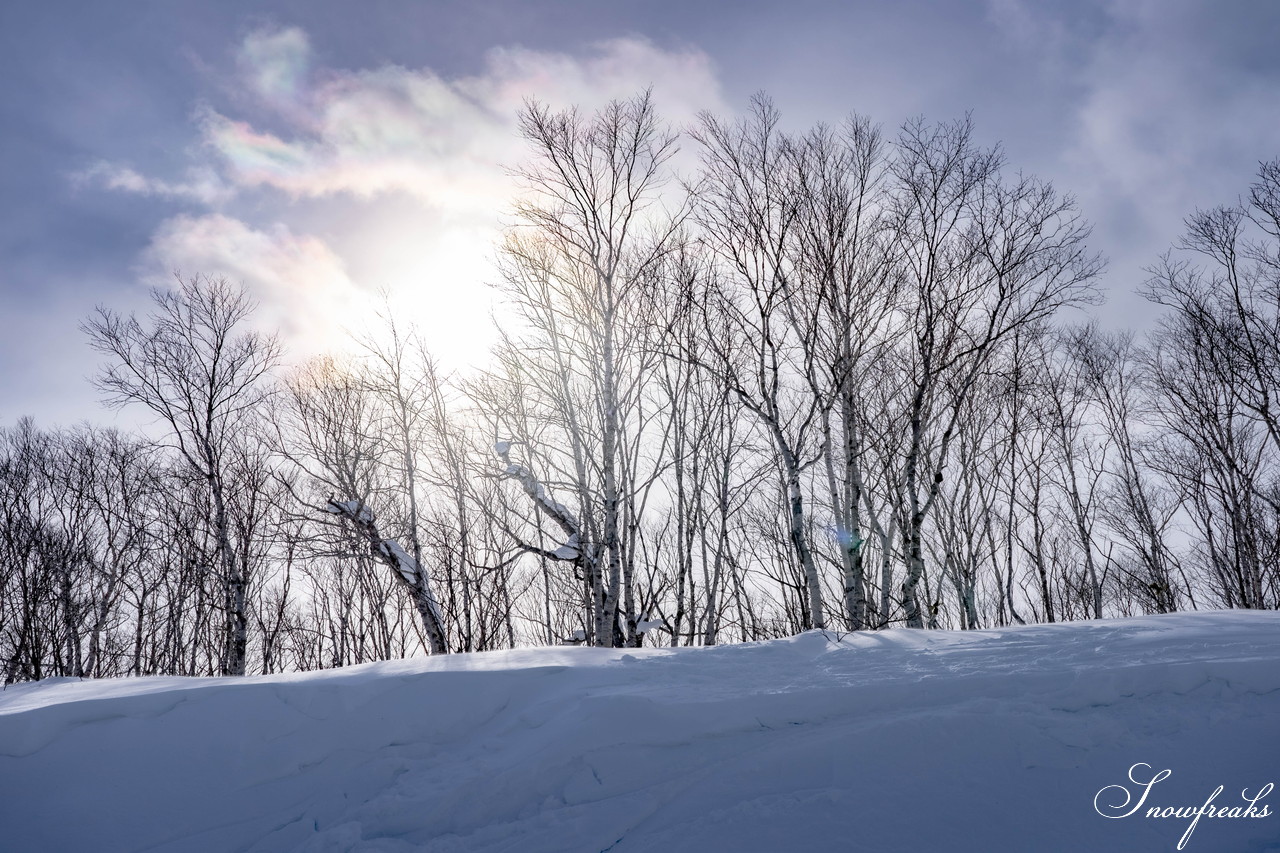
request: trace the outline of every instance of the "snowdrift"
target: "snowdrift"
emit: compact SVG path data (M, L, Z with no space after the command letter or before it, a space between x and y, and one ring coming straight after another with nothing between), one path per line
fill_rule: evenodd
M418 659L306 674L224 680L171 678L47 683L12 687L0 694L0 851L366 851L591 851L1057 851L1280 850L1280 796L1265 787L1280 780L1280 614L1230 611L973 632L890 631L858 635L811 632L788 640L704 649L609 650L554 648ZM1191 816L1223 785L1195 826Z

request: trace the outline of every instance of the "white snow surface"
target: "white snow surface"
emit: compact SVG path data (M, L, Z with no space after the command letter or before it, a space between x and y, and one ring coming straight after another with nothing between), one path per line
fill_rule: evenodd
M357 500L343 501L337 501L331 499L323 511L333 514L344 514L360 522L370 522L374 520L373 514L369 507Z
M410 851L877 851L1173 851L1191 820L1103 816L1094 807L1100 790L1122 784L1135 763L1173 772L1150 790L1145 806L1199 806L1222 784L1215 806L1245 804L1240 795L1280 780L1280 613L1222 612L967 632L890 631L853 635L811 632L787 640L700 649L607 650L561 647L415 659L313 673L227 679L60 680L7 688L0 696L0 851L281 851L395 853ZM1267 818L1201 819L1183 849L1243 853L1280 850L1280 794L1269 794Z
M416 585L418 581L418 562L395 540L389 539L382 542L382 548L395 562L402 577L411 585Z
M581 541L579 533L573 533L565 543L551 552L551 556L555 557L562 560L576 560L580 555Z

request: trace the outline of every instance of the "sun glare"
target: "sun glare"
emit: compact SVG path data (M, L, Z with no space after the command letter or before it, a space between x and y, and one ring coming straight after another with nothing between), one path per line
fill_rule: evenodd
M414 234L392 233L370 238L360 254L358 286L369 294L368 310L360 318L350 318L344 325L350 332L359 333L361 325L368 333L378 334L377 313L383 309L382 291L399 327L415 327L422 335L432 353L447 370L465 369L483 363L495 335L490 315L495 301L491 285L498 275L492 261L498 229L475 226L446 225Z

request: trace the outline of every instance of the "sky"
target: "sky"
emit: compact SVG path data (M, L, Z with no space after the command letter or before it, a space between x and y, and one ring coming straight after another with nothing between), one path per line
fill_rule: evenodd
M860 112L891 132L915 115L942 122L971 114L980 143L1003 146L1010 169L1038 175L1075 197L1109 266L1100 284L1110 297L1093 315L1112 328L1147 328L1155 310L1136 295L1148 267L1178 238L1183 218L1198 208L1233 203L1247 188L1260 162L1280 157L1280 3L1238 0L976 0L805 2L526 2L143 0L109 3L51 1L0 4L0 397L0 427L29 414L39 423L112 422L88 380L99 363L78 326L99 304L117 312L146 311L149 289L170 286L175 274L223 276L243 285L259 303L258 326L279 332L294 361L344 346L349 334L367 332L384 301L403 322L416 324L447 368L481 364L491 339L493 247L509 217L515 187L506 169L524 157L514 127L525 98L588 110L651 87L663 116L676 128L690 125L701 110L732 117L759 91L770 95L793 130Z

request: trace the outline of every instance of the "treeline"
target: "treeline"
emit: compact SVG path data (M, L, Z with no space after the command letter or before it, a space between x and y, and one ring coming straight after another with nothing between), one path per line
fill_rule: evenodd
M181 278L142 319L101 309L83 327L105 362L97 383L109 403L151 413L152 439L103 428L39 429L27 419L0 431L0 659L6 683L58 675L233 674L335 666L411 655L566 642L611 646L716 643L782 636L806 629L968 628L1221 607L1276 608L1280 594L1280 160L1263 165L1247 200L1190 216L1182 241L1151 270L1145 292L1163 318L1142 340L1078 323L1102 269L1073 200L1038 179L1009 171L999 150L979 147L968 122L909 122L891 139L863 117L790 135L763 97L741 121L706 116L683 137L663 127L647 94L588 115L529 104L520 121L532 157L518 172L524 189L500 256L507 320L487 371L445 377L411 324L390 314L349 352L285 372L276 340L251 328L252 301L218 277ZM697 172L678 180L670 166L681 143L701 156Z

